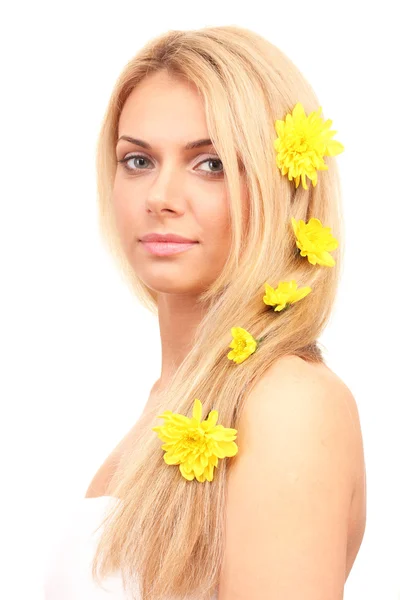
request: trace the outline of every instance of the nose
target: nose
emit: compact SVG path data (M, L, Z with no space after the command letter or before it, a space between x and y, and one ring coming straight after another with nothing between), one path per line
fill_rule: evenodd
M157 214L168 213L179 213L179 211L171 200L169 201L164 197L156 196L152 195L147 197L146 206L146 212L151 213Z
M162 169L150 188L147 195L146 202L146 211L150 213L156 213L156 214L168 212L180 214L184 209L183 186L178 173L172 164Z

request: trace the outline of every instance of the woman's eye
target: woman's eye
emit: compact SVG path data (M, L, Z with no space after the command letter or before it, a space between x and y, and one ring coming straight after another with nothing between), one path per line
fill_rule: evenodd
M138 159L146 161L150 160L146 157L142 155L129 155L124 158L120 160L117 162L122 163L125 169L130 172L138 170L143 170L140 168L132 167L128 167L128 162L137 160Z
M200 163L198 164L209 163L220 163L221 167L222 166L222 162L220 159L214 158L209 158L207 159L206 159ZM223 174L223 170L217 171L219 170L215 171L204 171L204 174L210 176L217 176Z
M122 163L125 170L131 173L137 171L143 170L147 170L148 167L140 168L144 166L139 161L149 161L148 157L138 154L128 155L122 159L118 160L118 163ZM223 170L212 170L215 167L211 167L210 171L200 169L205 176L215 177L219 176L223 174ZM201 165L205 163L214 163L212 164L219 163L222 167L222 160L215 158L207 158L199 163L197 166ZM134 166L128 166L131 161Z

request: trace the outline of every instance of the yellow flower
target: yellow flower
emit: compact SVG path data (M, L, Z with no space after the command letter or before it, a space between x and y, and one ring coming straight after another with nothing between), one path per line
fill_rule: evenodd
M306 255L310 263L314 265L317 263L320 265L332 267L336 264L334 258L327 252L334 250L338 247L338 240L332 236L330 227L323 227L321 221L316 218L311 218L307 224L302 220L297 221L292 217L291 222L296 238L296 245L301 251L300 253L304 258Z
M303 105L299 101L291 113L286 114L286 122L282 120L276 120L275 127L278 137L274 142L274 147L278 153L276 159L277 164L283 176L287 174L290 181L294 178L297 189L301 180L303 188L307 190L306 176L312 181L313 188L317 183L317 170L327 170L328 166L324 162L323 156L334 156L344 151L344 147L340 142L330 139L338 132L329 130L333 120L324 121L319 115L322 109L321 107L316 111L311 112L307 118L305 114Z
M268 284L264 284L265 290L265 294L263 298L264 303L267 305L275 306L274 311L280 311L289 307L289 305L303 298L310 293L312 288L308 287L304 287L297 289L297 284L295 280L291 280L290 282L279 282L278 287L275 289Z
M218 418L218 411L211 410L206 420L201 421L202 417L202 402L195 398L192 418L167 410L158 418L164 418L166 423L162 426L153 427L152 430L157 432L160 439L166 443L161 448L166 451L164 455L164 461L169 465L179 464L180 471L184 478L190 481L196 477L198 482L213 481L214 467L218 467L218 459L237 455L238 447L233 440L236 439L237 430L232 428L226 428L221 425L216 425Z
M232 327L231 330L231 334L234 338L229 346L230 348L234 348L227 355L228 359L233 360L236 364L240 364L245 360L253 353L254 353L257 347L257 341L253 338L251 334L244 329L240 327Z

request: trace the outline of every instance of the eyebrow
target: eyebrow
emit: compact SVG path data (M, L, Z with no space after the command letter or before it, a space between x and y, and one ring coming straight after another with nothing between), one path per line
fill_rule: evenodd
M188 142L184 147L185 150L191 150L191 149L213 145L212 139L199 139L199 140ZM151 149L151 145L148 143L142 140L123 135L119 138L117 144L121 140L125 140L134 144L142 147L146 149Z

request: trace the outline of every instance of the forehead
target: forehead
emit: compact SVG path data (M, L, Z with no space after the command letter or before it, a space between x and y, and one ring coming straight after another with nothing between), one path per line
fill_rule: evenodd
M191 83L164 73L156 73L148 76L131 92L126 101L121 112L118 129L118 136L125 135L145 139L151 142L159 138L168 138L170 142L175 139L185 143L189 140L208 136L207 126L203 100L197 88Z

